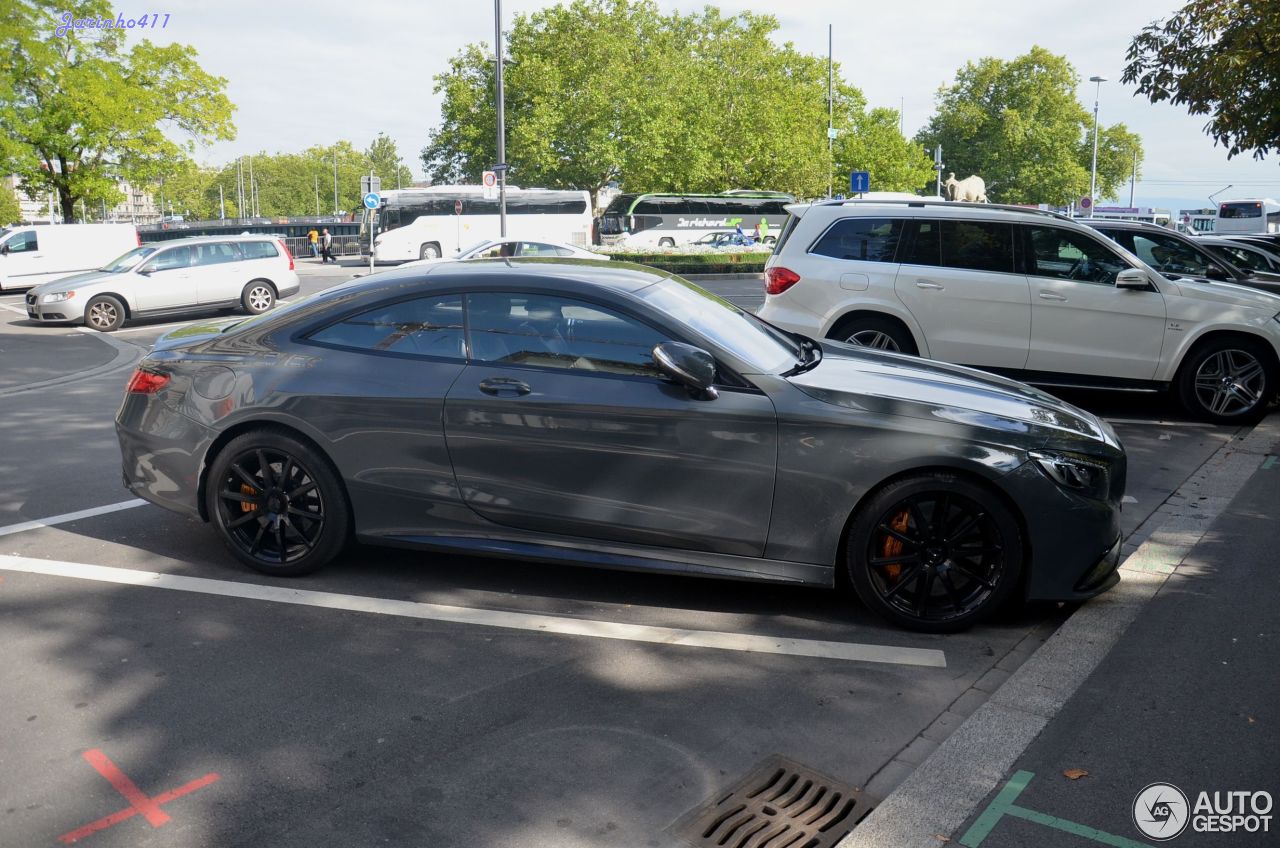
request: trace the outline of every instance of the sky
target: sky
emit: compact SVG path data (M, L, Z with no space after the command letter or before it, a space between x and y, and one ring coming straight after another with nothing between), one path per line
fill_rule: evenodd
M1210 206L1210 200L1280 195L1280 159L1274 154L1261 162L1244 155L1231 159L1204 134L1205 116L1189 116L1182 107L1150 103L1119 82L1129 41L1146 25L1175 11L1182 4L1173 0L900 0L888 4L861 0L719 0L722 11L772 13L781 24L776 39L813 54L826 55L828 23L834 26L834 56L847 80L863 90L870 105L902 108L908 137L925 124L933 113L935 93L967 62L991 55L1009 60L1037 44L1068 58L1082 78L1079 99L1091 110L1096 90L1089 76L1106 76L1099 95L1100 122L1107 125L1121 121L1142 137L1145 157L1134 205L1177 209ZM205 69L228 79L227 93L236 106L237 139L196 150L199 160L216 165L249 153L294 151L344 138L363 148L381 131L391 135L414 174L421 175L419 153L440 116L440 97L433 93L433 79L466 43L493 43L495 5L485 2L458 3L441 0L362 0L358 3L317 0L307 3L170 0L167 26L145 32L154 41L194 45ZM502 12L508 27L513 16L553 4L544 0L505 0ZM657 0L664 10L694 11L705 5L701 0ZM1117 202L1128 206L1127 185Z

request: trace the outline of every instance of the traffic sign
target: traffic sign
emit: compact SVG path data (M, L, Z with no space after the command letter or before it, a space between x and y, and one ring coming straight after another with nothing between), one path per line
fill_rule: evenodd
M1079 207L1084 210L1089 210L1093 205L1093 200L1089 197L1081 197L1078 203Z
M485 171L482 175L483 197L486 199L496 199L497 195L497 175L495 171Z
M379 193L371 192L365 194L363 198L363 204L366 208L371 210L376 209L380 206L381 200Z
M380 177L373 175L361 176L361 194L376 193L380 193Z
M852 171L850 177L850 192L856 194L864 193L870 191L870 175L868 171Z

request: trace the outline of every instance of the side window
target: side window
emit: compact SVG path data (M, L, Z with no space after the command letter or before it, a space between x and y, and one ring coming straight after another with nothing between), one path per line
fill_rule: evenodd
M1221 246L1214 246L1209 249L1222 255L1229 261L1241 267L1257 271L1272 271L1271 267L1265 258L1261 254L1235 247Z
M636 376L661 376L651 357L654 346L667 340L661 333L642 323L597 306L554 296L512 293L482 293L468 295L467 308L472 355L475 360Z
M240 248L244 259L249 260L272 258L278 257L279 253L274 243L267 241L259 242L244 242L240 243Z
M909 249L903 252L900 261L904 264L935 266L941 265L941 222L934 220L917 220L912 223L914 232Z
M559 247L552 248L554 249L556 255L560 257L571 257L575 256L575 252L567 248Z
M822 235L811 249L810 253L846 260L881 262L894 262L904 223L902 219L868 218L855 218L840 219Z
M464 358L462 295L441 295L415 299L382 306L347 318L311 334L310 340L357 350L384 351L460 359Z
M144 266L143 270L156 271L163 271L186 268L192 264L192 250L190 246L180 246L159 252Z
M206 243L195 246L196 253L195 266L206 266L238 261L240 257L239 249L231 243Z
M1030 253L1030 275L1113 285L1117 274L1128 266L1119 256L1089 237L1060 228L1044 226L1027 226Z
M510 255L509 242L501 242L490 246L477 253L469 258L478 259L485 259L500 258Z
M519 242L518 249L516 255L523 257L556 256L557 252L556 248L548 244L525 242Z
M1134 253L1160 272L1201 276L1205 275L1211 263L1193 248L1176 239L1160 234L1149 234L1145 232L1133 232Z
M1009 273L1014 271L1013 250L1013 228L1010 224L995 222L959 220L940 221L941 228L941 265L952 268Z
M8 240L5 244L9 253L33 252L39 249L38 246L37 234L33 231L27 231L19 234Z

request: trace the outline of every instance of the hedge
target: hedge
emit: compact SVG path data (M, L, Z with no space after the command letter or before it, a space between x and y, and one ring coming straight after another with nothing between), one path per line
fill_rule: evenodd
M771 254L763 252L679 254L675 253L616 253L610 253L611 260L630 262L645 265L676 274L713 274L762 273L766 262Z

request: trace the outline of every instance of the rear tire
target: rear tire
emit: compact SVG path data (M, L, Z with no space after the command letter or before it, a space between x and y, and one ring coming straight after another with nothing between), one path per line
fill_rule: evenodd
M213 460L207 478L205 494L207 513L229 551L241 562L262 573L275 576L298 576L314 572L339 554L349 538L349 506L341 481L327 459L311 446L277 429L264 429L244 433L228 442Z
M442 254L440 246L435 243L428 243L420 246L420 260L435 259L440 258Z
M1263 345L1248 339L1222 338L1212 340L1192 352L1183 364L1176 380L1176 389L1180 402L1187 411L1201 419L1222 424L1253 424L1265 414L1269 401L1275 396L1280 379L1274 359Z
M276 304L276 293L274 287L268 282L261 280L255 280L246 285L242 293L241 302L243 309L251 315L261 314L269 310Z
M996 495L979 484L946 472L930 472L898 480L877 491L855 517L846 540L848 578L863 603L882 617L911 630L938 633L961 631L985 619L1009 600L1020 581L1024 550L1018 521L1010 508Z
M84 320L87 327L103 332L111 332L117 329L123 324L125 317L125 309L122 303L117 298L107 295L101 295L91 299L87 305L85 311Z
M918 349L913 338L901 325L890 319L872 315L852 317L840 322L828 337L852 345L913 355L918 355Z
M662 248L672 248L676 245L672 238L660 238L658 244L658 246Z

